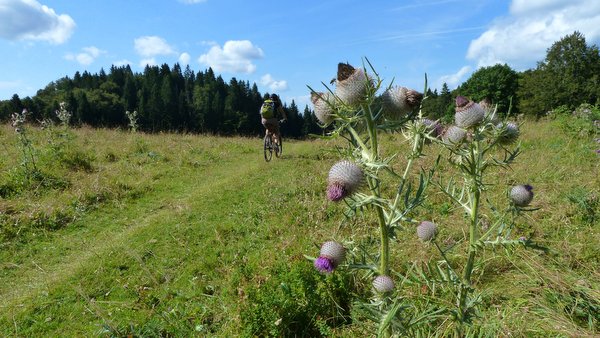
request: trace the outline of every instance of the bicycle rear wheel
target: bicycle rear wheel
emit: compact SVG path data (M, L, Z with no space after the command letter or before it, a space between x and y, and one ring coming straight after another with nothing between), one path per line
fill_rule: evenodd
M266 134L264 138L264 157L265 161L269 162L272 158L273 147L272 144L272 138L270 134Z

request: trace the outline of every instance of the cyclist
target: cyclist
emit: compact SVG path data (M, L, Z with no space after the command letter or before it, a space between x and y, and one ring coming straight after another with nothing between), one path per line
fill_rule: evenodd
M287 121L287 117L282 105L280 98L275 94L265 94L263 106L272 102L273 112L272 114L263 114L264 109L261 107L261 121L266 130L264 135L268 135L268 133L272 133L275 137L275 143L278 143L281 136L279 126L281 122ZM277 118L281 117L283 119L281 121Z

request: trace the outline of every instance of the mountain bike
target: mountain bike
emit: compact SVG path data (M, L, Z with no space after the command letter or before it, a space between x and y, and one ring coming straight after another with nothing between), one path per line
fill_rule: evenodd
M279 158L282 154L282 139L281 135L277 138L277 142L275 142L276 136L272 132L268 131L264 138L264 157L265 161L269 162L272 158L273 153L275 153L275 156Z

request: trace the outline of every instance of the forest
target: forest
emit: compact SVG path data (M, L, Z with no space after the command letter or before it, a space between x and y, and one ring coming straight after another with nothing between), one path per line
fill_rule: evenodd
M71 122L75 125L88 125L94 127L127 128L128 121L125 111L138 111L139 131L150 132L169 131L226 135L257 136L263 131L258 111L263 97L256 84L234 78L227 83L210 68L196 73L188 66L183 70L179 64L171 66L164 64L160 66L146 66L142 73L136 73L128 66L111 66L108 73L103 69L93 74L87 71L77 72L72 77L66 76L50 83L33 97L20 98L16 93L10 100L0 101L0 120L7 121L13 112L19 112L25 108L33 114L33 120L56 119L54 112L58 110L61 102L65 102L69 111L73 114ZM461 94L477 101L485 100L498 106L500 114L523 115L538 118L553 112L571 112L582 104L597 106L600 102L600 55L597 45L588 45L583 35L576 31L554 43L547 51L545 59L538 62L536 68L518 72L505 63L479 68L469 79L452 91L445 82L440 91L429 89L423 107L429 118L451 121L454 110L454 97ZM287 137L301 138L309 134L321 133L311 108L307 106L301 111L294 101L284 106L289 121L281 127Z

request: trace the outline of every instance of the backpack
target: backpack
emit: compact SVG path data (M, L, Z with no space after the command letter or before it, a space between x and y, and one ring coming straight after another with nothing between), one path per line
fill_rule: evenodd
M261 117L265 119L269 119L274 117L275 113L275 102L269 99L268 99L263 102L263 103L260 110Z

